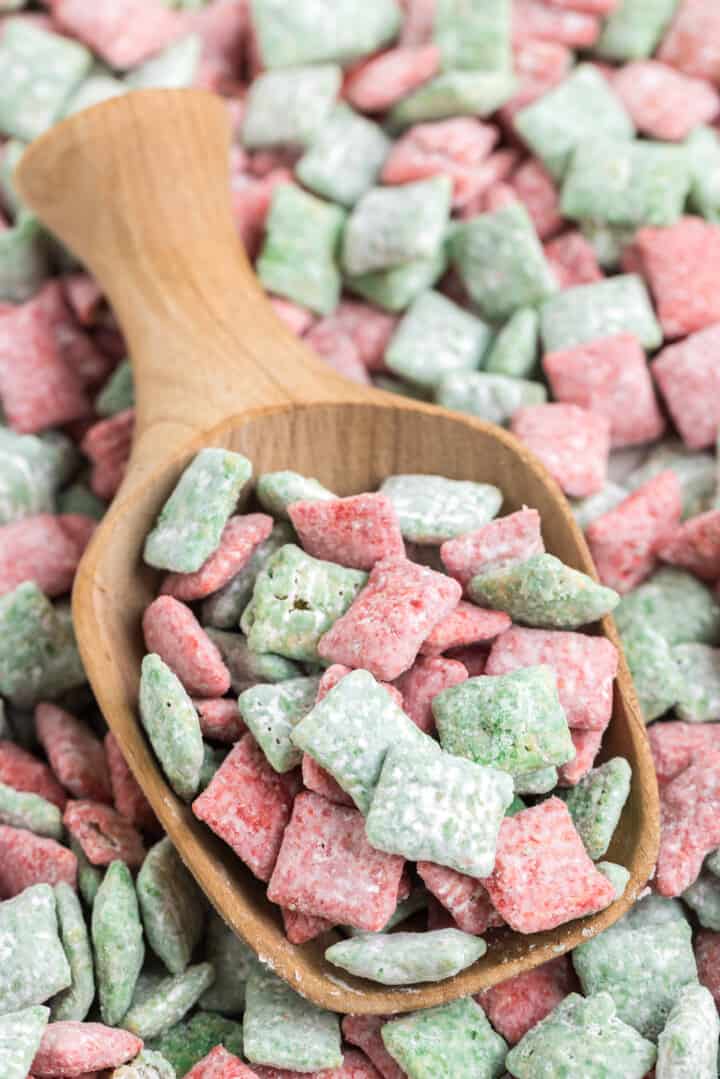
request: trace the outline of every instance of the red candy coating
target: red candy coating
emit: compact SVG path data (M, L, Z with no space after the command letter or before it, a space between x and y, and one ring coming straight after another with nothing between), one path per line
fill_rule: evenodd
M38 794L63 810L67 801L67 794L46 764L21 747L10 741L0 740L0 782L16 790Z
M674 565L683 567L704 580L713 581L720 578L720 509L714 509L689 519L678 525L659 547L657 553L662 560Z
M172 596L177 599L188 603L205 597L223 587L243 568L250 559L255 548L269 536L273 526L273 518L263 513L231 516L223 530L218 549L210 556L199 570L193 573L171 573L165 576L159 593Z
M101 802L112 802L112 792L106 758L102 743L85 724L54 704L40 702L35 709L35 721L37 736L47 755L54 773L66 789L76 798L86 798Z
M0 898L7 899L16 896L32 885L43 883L54 885L61 882L76 888L77 858L71 851L53 839L37 836L30 832L0 824Z
M720 320L720 226L705 221L699 217L685 216L673 225L665 227L643 227L636 233L634 244L655 300L658 317L666 337L675 338L701 330Z
M661 837L654 885L662 896L678 896L697 879L705 856L720 845L720 751L706 750L701 754L696 754L687 768L661 787Z
M256 1079L257 1073L251 1069L235 1056L227 1051L222 1045L218 1045L186 1074L186 1079Z
M666 347L658 355L652 365L652 372L677 428L686 445L692 449L701 449L714 444L720 421L720 366L717 359L720 349L720 325L715 325L688 337L680 343Z
M420 655L437 656L451 649L491 641L506 631L512 623L509 617L505 612L482 609L470 603L461 601L456 608L435 626L420 648Z
M479 935L483 933L490 927L497 927L503 924L503 920L491 903L487 890L480 881L447 867L428 862L417 862L417 871L427 888L450 914L456 926L464 932Z
M240 739L247 729L241 717L236 699L222 698L213 698L209 699L195 698L193 704L198 714L201 730L204 737L214 741L233 744Z
M152 809L123 756L116 739L112 732L107 733L104 744L115 809L135 827L142 830L157 831L158 824Z
M600 490L606 480L610 425L606 418L572 404L552 403L519 408L513 415L511 425L512 432L536 454L567 495L583 498Z
M92 865L106 866L118 858L132 868L139 866L144 859L146 851L140 834L126 818L107 805L86 800L68 802L63 818L66 829L81 846L85 855Z
M456 660L442 657L426 657L420 656L409 670L399 677L397 685L402 694L404 711L421 730L428 733L434 729L434 718L431 706L433 698L441 691L464 682L468 676L467 670L462 663Z
M160 596L147 607L143 617L143 631L148 652L156 652L177 676L188 693L203 697L221 696L230 689L230 673L224 663L219 650L200 625L190 608L171 596Z
M49 1024L44 1030L40 1045L32 1064L32 1072L39 1079L72 1079L83 1075L90 1070L101 1070L118 1067L137 1056L143 1048L143 1041L129 1032L95 1023L64 1021Z
M525 508L509 515L497 518L478 530L445 541L440 548L440 555L446 570L464 586L478 573L486 571L491 565L503 562L524 560L545 550L540 527L540 517L537 510Z
M514 1045L534 1026L548 1015L575 987L576 981L568 956L560 956L533 969L515 976L483 992L476 998L485 1011L495 1030L503 1036L510 1045Z
M393 1059L386 1049L380 1033L381 1027L388 1021L388 1017L376 1016L365 1016L345 1015L342 1020L342 1033L345 1040L351 1044L359 1047L372 1062L383 1079L406 1079L406 1074Z
M297 532L304 550L314 557L340 564L352 569L369 570L379 561L385 558L403 558L405 549L394 506L388 497L380 493L367 493L340 499L303 501L294 502L288 510L291 521Z
M696 753L701 759L709 753L720 752L720 724L707 723L701 724L678 721L654 723L648 728L648 737L659 784L665 783L676 777L688 767Z

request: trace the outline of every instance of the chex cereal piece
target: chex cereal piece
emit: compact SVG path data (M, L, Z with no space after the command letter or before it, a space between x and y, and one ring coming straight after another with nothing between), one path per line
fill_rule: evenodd
M352 672L352 668L339 664L334 664L324 670L317 687L317 695L315 703L319 703L342 679ZM381 683L401 709L403 707L403 696L400 689L390 683Z
M716 359L720 333L720 327L715 325L691 334L681 342L663 349L652 364L651 370L674 421L686 445L692 449L700 449L714 444L720 417L720 407L718 403L718 377ZM687 296L697 296L702 290L702 285L691 285ZM708 257L706 252L698 254L697 258ZM720 319L720 310L712 317Z
M452 579L405 559L386 559L376 564L371 573L367 585L359 594L350 607L323 636L318 645L318 653L322 659L355 667L361 666L383 681L391 681L410 668L428 634L459 602L461 595L460 585Z
M367 814L388 747L392 745L403 745L411 751L425 743L425 737L405 714L388 690L377 683L368 670L356 670L344 677L301 721L294 729L291 736L292 742L311 756L326 769L353 800L362 813Z
M39 1005L19 1011L9 1013L0 1017L0 1066L4 1079L26 1079L31 1064L40 1044L43 1032L48 1022L49 1010Z
M527 933L550 929L574 919L603 909L614 900L614 890L607 879L597 871L590 860L564 803L553 797L541 803L504 820L500 828L494 871L484 882L492 903L508 924L517 931ZM556 884L558 879L566 880L568 886L558 891Z
M608 16L604 24L596 49L600 56L618 61L640 59L650 56L656 48L674 13L676 6L675 0L654 0L649 4L644 0L623 0Z
M430 290L417 297L399 323L385 351L385 366L400 376L421 387L433 388L445 374L455 371L475 370L479 366L490 337L489 326L436 291Z
M165 977L161 976L145 975L146 983L141 989L139 983L131 1007L122 1019L124 1028L144 1039L151 1039L171 1028L195 1005L202 994L214 981L214 969L210 963L199 963L186 968L183 972Z
M720 644L720 606L707 586L685 570L677 567L663 566L654 573L652 577L622 599L616 614L620 630L624 633L627 626L638 618L648 619L670 644L693 642Z
M585 994L608 992L614 1001L619 1018L635 1028L647 1038L655 1039L660 1032L681 988L686 985L697 983L695 959L693 955L691 929L679 905L651 894L638 903L623 918L601 934L576 947L572 954L572 960Z
M218 548L196 573L168 574L162 582L160 592L186 602L190 602L204 598L225 585L247 564L257 546L268 538L273 528L273 519L265 514L249 514L230 517L222 532Z
M63 838L62 814L57 806L38 795L27 792L22 792L0 782L0 823L21 829L25 829L38 835L58 840Z
M558 41L544 41L534 37L518 39L515 33L512 40L513 64L517 83L513 97L502 107L500 115L508 125L518 111L541 97L564 79L570 69L572 53L565 45Z
M96 497L108 501L114 497L124 477L130 454L134 425L134 409L128 409L105 420L98 421L89 428L80 445L82 452L90 459L92 466L90 481L91 490Z
M199 889L177 854L168 837L165 837L148 851L138 874L136 883L137 895L148 944L172 974L181 973L187 966L203 933L205 918L205 905Z
M54 886L56 906L61 939L71 971L72 983L54 997L51 1004L53 1021L66 1020L81 1021L85 1019L92 1005L95 995L94 961L88 932L82 907L76 891L67 884L62 882Z
M701 756L695 756L687 768L663 786L661 792L661 836L655 883L659 893L668 896L678 896L697 879L705 856L720 845L720 828L718 824L718 807L720 803L720 753L707 751Z
M596 41L600 30L599 20L591 14L585 11L581 1L581 7L570 10L558 10L558 5L553 3L549 5L542 0L519 0L514 6L513 33L514 40L522 42L525 38L557 41L572 47L588 47Z
M275 683L299 676L303 670L298 664L282 656L267 652L258 652L249 647L247 638L241 633L232 633L208 627L206 631L209 638L219 649L224 662L230 672L232 689L237 694L258 683Z
M570 728L605 730L612 714L613 684L617 671L618 657L616 648L605 638L564 631L540 630L514 626L493 643L485 672L488 675L502 675L517 669L541 664L551 667L555 673L559 698L567 719Z
M699 0L684 0L677 10L658 52L659 59L688 74L707 79L716 84L720 75L720 52L717 45L720 23L716 8L709 8Z
M39 1048L32 1065L33 1074L39 1079L62 1076L68 1077L80 1077L87 1072L117 1067L135 1057L144 1046L141 1040L125 1030L111 1028L98 1023L84 1023L66 1021L50 1023L45 1029Z
M69 792L77 798L88 798L96 801L109 802L112 796L109 775L103 745L86 725L68 712L50 703L40 703L35 710L35 723L38 740L45 750L55 775Z
M219 650L201 627L190 608L171 595L160 595L147 607L143 616L143 632L146 646L149 652L157 654L177 677L188 692L202 697L221 696L230 689L230 673L224 663Z
M517 790L522 794L525 775L551 765L561 765L575 756L564 710L560 704L554 670L546 666L532 666L518 669L503 675L472 678L458 686L445 690L434 698L432 705L441 744L444 750L511 774Z
M601 992L585 998L575 993L570 994L544 1019L524 1035L521 1041L508 1054L507 1065L518 1079L540 1079L544 1075L572 1074L568 1069L575 1069L587 1079L642 1079L655 1062L656 1050L654 1045L640 1035L618 1017L613 999L606 993Z
M686 141L686 145L690 159L691 177L691 186L689 200L690 208L708 220L717 223L720 219L720 188L718 167L720 166L720 142L716 128L700 126L695 128Z
M333 945L326 950L325 956L328 961L356 975L386 985L406 985L418 982L431 982L454 976L485 954L487 947L483 940L455 929L445 929L422 933L401 932L390 934L381 933L352 938Z
M587 540L601 580L608 586L623 594L632 590L650 574L656 563L658 550L663 542L679 524L682 507L680 485L674 472L667 470L660 473L627 497L614 508L595 519L586 530Z
M153 1041L154 1048L160 1052L172 1066L178 1076L182 1076L220 1043L231 1053L242 1056L243 1051L242 1032L242 1025L235 1021L213 1012L199 1012L187 1021L182 1021Z
M107 870L98 890L92 909L91 931L100 1010L104 1021L110 1025L118 1024L130 1006L145 956L143 932L135 889L130 871L122 861L115 861Z
M472 577L496 564L522 561L535 554L545 552L540 527L540 518L537 510L526 508L497 519L474 531L465 533L442 543L440 553L445 569L465 587Z
M492 1029L481 1007L468 997L451 1003L392 1020L382 1027L381 1035L386 1048L410 1079L438 1079L441 1075L456 1079L493 1079L501 1074L507 1049L504 1039Z
M610 443L613 448L652 441L661 436L665 428L665 423L656 401L645 355L637 340L630 334L620 334L585 343L572 348L546 354L543 359L543 368L551 384L554 398L558 401L575 404L608 419L610 423Z
M527 1032L552 1012L563 1001L573 988L574 980L572 969L567 956L559 956L539 966L515 976L483 992L476 999L483 1008L495 1029L512 1046L521 1040Z
M572 404L553 403L521 408L513 416L511 426L513 433L535 453L567 494L577 497L587 496L600 490L605 482L609 449L610 424L607 417Z
M73 837L69 837L71 851L75 854L78 865L77 877L78 881L78 890L89 909L93 904L102 879L103 874L100 869L92 865L86 857L79 843Z
M603 860L596 863L598 869L610 882L614 890L614 896L616 900L622 898L628 885L630 878L630 872L623 865Z
M634 242L642 262L643 271L654 297L659 319L666 337L673 338L691 334L709 327L720 319L720 302L717 297L717 282L720 271L720 226L707 222L697 217L685 216L675 224L663 229L648 227L640 229L635 237Z
M676 703L683 691L683 677L669 642L648 618L639 616L626 619L621 608L619 626L625 657L629 667L646 723L658 718Z
M539 319L535 308L520 308L514 312L496 336L483 362L483 367L487 372L521 378L529 377L535 368L536 360Z
M156 830L157 822L154 813L137 781L132 773L112 732L107 733L104 744L115 809L139 830Z
M322 197L351 208L365 192L375 184L391 143L380 127L345 104L338 103L317 135L296 166L296 174L305 187Z
M308 753L304 753L302 760L302 776L304 787L319 794L331 801L341 805L354 806L353 799L339 785L330 773L321 767Z
M332 924L344 923L375 932L383 929L395 909L403 863L403 858L373 850L366 839L364 820L356 810L332 803L311 792L303 792L296 799L291 820L287 827L268 889L268 897L284 907L326 919Z
M491 641L506 631L511 624L510 619L504 612L483 610L470 603L461 601L454 610L435 626L420 648L420 655L438 656L450 649L457 648L478 643Z
M710 751L720 750L720 728L713 725L695 724L687 722L672 721L651 726L648 732L649 741L658 780L662 784L677 776L689 766L696 752L702 758Z
M538 161L531 159L522 164L513 174L510 183L511 189L515 191L520 200L525 206L540 239L544 240L558 231L562 225L558 191L553 180Z
M0 974L0 1011L4 1013L43 1003L56 993L71 985L72 974L59 935L54 891L48 884L39 884L28 888L15 898L0 903L0 930L7 949ZM42 963L36 962L39 954L44 958Z
M502 919L493 908L484 885L478 880L447 867L421 860L417 866L418 874L430 892L450 914L458 928L467 933L478 935L484 933L489 927L502 925Z
M493 609L506 611L514 621L541 628L575 629L600 618L615 608L619 600L617 593L598 584L586 575L567 566L552 555L543 552L506 568L501 566L473 577L467 587L472 599Z
M139 866L145 857L145 850L141 836L128 820L109 806L88 800L72 800L67 803L63 818L66 828L79 843L91 864L104 866L119 858L132 867Z
M347 610L367 581L367 574L313 558L292 544L286 544L275 553L258 575L254 587L253 598L243 614L242 626L252 650L309 661L317 661L319 640Z
M335 499L335 495L312 477L307 477L291 471L280 471L259 475L256 487L256 495L262 506L270 513L277 517L288 518L288 506L297 501L313 501Z
M244 1052L250 1062L307 1071L338 1067L342 1064L339 1017L331 1012L323 1011L304 999L276 976L257 965L250 974L247 985L244 1024Z
M288 940L294 944L303 944L323 934L332 928L332 921L285 908L281 908L284 929Z
M484 317L493 320L504 320L520 308L537 304L556 291L557 287L531 219L521 203L512 203L503 209L478 215L457 228L451 237L450 246L451 258L469 294Z
M442 174L450 176L453 182L453 205L462 206L476 192L477 176L497 140L498 134L496 128L470 117L456 117L432 123L419 124L411 128L394 143L383 166L382 181L387 184L398 184Z
M394 507L388 497L380 493L367 493L340 499L293 502L289 508L289 516L305 551L315 558L327 560L356 570L370 570L378 560L390 557L404 557L404 544Z
M511 10L507 0L492 0L479 9L458 8L455 4L440 3L437 8L433 29L433 40L439 45L442 55L443 69L473 69L477 68L498 69L507 68L510 64Z
M496 842L503 814L512 799L512 779L508 774L443 752L429 740L409 754L405 747L392 747L387 754L366 823L367 836L372 846L380 850L401 854L412 860L431 861L476 877L486 876L494 864Z
M383 481L381 491L389 497L395 507L403 536L408 540L422 544L438 545L449 539L487 524L497 514L502 502L502 495L498 488L489 484L460 481L432 475L409 474L392 476Z
M605 854L619 821L622 810L630 792L631 770L625 758L615 757L589 772L570 790L561 794L569 810L574 824L590 857L596 862Z
M199 452L183 473L161 512L145 543L144 560L157 568L184 573L195 573L220 546L223 531L242 490L250 479L252 468L249 461L242 455L219 449L206 448Z
M353 66L346 74L343 86L343 97L361 111L373 113L385 111L438 73L440 65L440 54L436 45L422 43L415 47L401 47L391 48ZM408 175L405 179L415 179L444 170L437 168L431 173L422 173L418 175ZM389 178L386 182L401 182Z
M571 509L580 528L584 530L595 520L606 512L613 509L623 501L628 493L626 488L609 480L598 493L583 499L571 500Z
M323 128L334 106L341 79L341 70L334 63L310 66L298 65L288 69L263 72L254 81L246 100L242 126L242 142L247 149L261 149L279 146L308 146Z
M342 335L349 338L363 366L369 371L384 371L384 352L398 322L394 317L368 304L358 301L343 299L332 314L319 321L306 336L306 340L311 338L315 347L321 334L336 343ZM327 492L323 495L308 493L300 497L309 500L324 497L336 497Z
M382 1079L406 1079L406 1074L392 1058L385 1047L381 1035L381 1028L388 1020L381 1016L347 1015L342 1018L341 1026L343 1037L345 1041L360 1048L372 1062Z
M240 695L238 703L240 713L272 767L279 772L287 772L301 763L302 753L291 741L292 730L304 717L314 705L318 691L319 679L316 675L286 680L275 685L258 685L249 688Z
M250 970L256 960L255 954L244 941L233 932L215 912L211 911L208 915L205 948L206 957L212 963L215 970L215 982L204 992L199 1005L206 1010L217 1010L226 1015L237 1015L243 1011L245 996L245 985Z
M572 229L557 236L544 245L545 255L559 284L562 289L578 285L593 283L604 279L595 250L587 238L578 229ZM602 227L595 225L596 230Z
M370 0L361 26L354 25L355 7L349 0L333 3L323 0L316 0L305 8L289 11L278 6L277 0L259 0L253 6L253 21L262 65L270 69L328 61L347 62L376 51L395 37L400 25L400 14L391 0Z
M409 260L387 269L347 277L345 282L348 289L388 312L402 313L417 296L434 285L444 272L447 262L443 245L433 255Z
M593 134L630 139L633 133L633 125L622 104L599 73L590 64L581 64L576 67L563 82L516 114L515 123L518 133L554 177L560 177L575 146L587 137L587 116L593 115Z
M680 992L677 1000L668 1017L667 1023L658 1040L658 1055L656 1073L661 1079L670 1079L681 1074L710 1077L717 1066L717 1046L720 1025L712 994L703 986L686 986Z
M630 62L617 71L612 83L614 89L623 102L638 131L653 138L672 141L682 141L700 124L710 123L720 110L720 98L709 82L684 75L673 67L655 60Z
M564 289L543 303L541 310L541 334L545 351L552 352L568 349L585 342L622 333L632 333L646 350L657 348L662 342L662 332L656 318L642 278L635 274L623 274L594 283Z
M55 884L62 881L75 888L77 878L77 860L72 852L53 839L35 835L23 829L0 825L0 897L7 899L15 897L34 884Z
M193 804L193 813L229 844L256 876L263 880L269 880L282 840L283 832L290 817L293 798L296 790L295 779L292 773L286 777L278 775L272 768L249 732L236 745L215 774L209 785Z
M115 1069L110 1074L110 1079L175 1079L175 1070L162 1054L149 1049L144 1049L132 1062Z
M0 740L0 782L18 791L33 793L47 800L63 810L67 800L67 795L47 765L17 744L6 740Z
M140 686L140 714L143 725L169 782L178 795L186 800L192 798L198 787L203 756L203 744L199 721L191 700L177 677L156 653L145 656L142 662Z
M707 722L720 718L720 649L714 649L700 643L677 644L673 650L673 656L680 670L682 678L681 692L674 709L679 719L691 722Z
M187 1079L257 1079L257 1073L251 1070L237 1057L229 1053L222 1045L218 1045L205 1057L194 1066L186 1075Z
M237 627L244 609L251 598L256 577L274 552L293 539L293 532L289 524L283 520L275 522L273 529L267 540L257 546L246 565L225 586L206 598L201 607L200 620L203 625L226 630ZM328 497L333 497L328 491Z
M10 523L0 529L0 595L11 591L24 581L34 580L42 591L51 598L69 592L83 548L63 526L63 516L39 514Z
M403 709L421 731L428 733L435 727L431 704L434 697L443 690L465 681L468 676L467 670L461 662L443 657L426 657L421 655L409 670L399 677L397 684L403 696Z
M694 516L703 511L710 503L715 490L715 458L711 453L690 450L680 439L664 439L650 453L641 466L635 469L625 478L624 483L629 489L636 489L653 476L668 468L675 472L681 485L683 504L683 519Z
M720 578L720 509L714 509L693 517L678 525L658 548L658 556L664 561L686 568L703 579L713 581Z

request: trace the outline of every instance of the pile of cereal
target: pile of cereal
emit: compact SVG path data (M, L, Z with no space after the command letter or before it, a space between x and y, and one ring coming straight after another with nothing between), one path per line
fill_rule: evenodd
M709 0L0 0L0 977L1 1079L498 1079L687 1079L717 1079L720 993L720 505L716 448L720 418L720 4ZM145 612L140 718L170 785L266 886L293 944L338 928L326 953L337 968L395 986L443 978L477 961L499 925L528 934L603 908L625 889L627 870L604 860L632 781L626 760L599 757L618 659L611 644L582 628L613 610L646 719L661 792L662 844L650 890L617 924L565 955L472 998L398 1018L338 1016L317 1009L278 980L213 913L161 830L93 702L74 639L68 596L81 554L124 475L133 429L133 383L121 333L97 285L18 200L11 175L27 144L67 114L139 87L205 85L225 96L233 123L232 196L238 231L281 319L344 376L508 425L554 474L584 529L602 582L593 584L546 552L533 507L503 516L496 487L425 476L388 476L380 490L342 498L294 472L258 476L249 506L251 464L239 455L208 448L189 465L146 541L145 560L159 570L158 595Z

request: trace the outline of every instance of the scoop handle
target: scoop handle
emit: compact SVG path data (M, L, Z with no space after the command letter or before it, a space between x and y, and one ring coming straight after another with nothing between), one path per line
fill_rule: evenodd
M366 400L371 392L338 376L299 342L276 316L252 270L238 238L232 214L229 181L230 119L222 99L198 90L151 90L130 93L83 111L56 126L28 147L15 174L20 198L91 271L111 303L129 346L136 388L136 435L131 469L136 470L231 416L255 408L285 404Z

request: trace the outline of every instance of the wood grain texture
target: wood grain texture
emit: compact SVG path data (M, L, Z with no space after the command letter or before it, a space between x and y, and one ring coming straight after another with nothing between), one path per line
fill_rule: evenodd
M97 700L135 775L180 854L223 918L284 978L317 1004L340 1012L390 1014L426 1007L479 991L568 950L613 923L634 901L652 872L659 840L658 792L648 741L625 660L621 658L612 718L600 759L624 755L633 767L632 790L607 858L625 864L632 876L623 898L601 913L531 937L498 930L487 934L489 953L469 970L442 983L391 990L353 977L326 964L323 954L334 933L297 948L286 941L279 913L264 897L264 887L173 793L162 775L137 719L142 613L157 591L158 575L140 560L144 538L183 469L202 446L221 446L247 454L259 472L288 468L314 476L341 495L373 489L391 472L424 472L497 484L505 493L504 513L529 505L540 510L547 549L574 567L596 576L588 549L560 490L537 460L503 429L431 406L360 387L332 373L283 327L264 298L233 232L227 187L229 125L221 102L199 91L147 91L112 100L64 122L29 148L16 177L22 197L98 277L128 338L137 388L138 430L128 476L84 558L75 582L73 609L79 645ZM619 646L611 617L596 628Z

